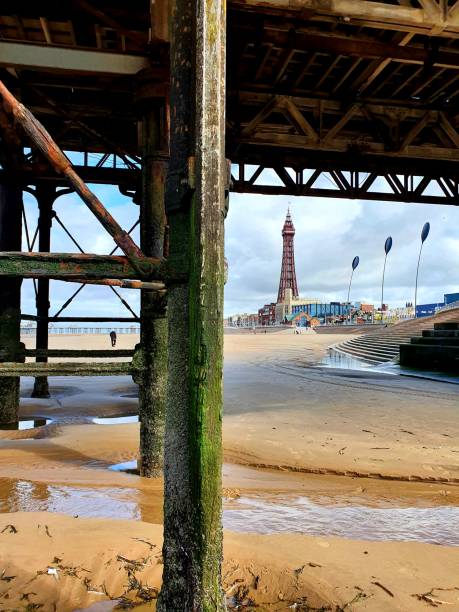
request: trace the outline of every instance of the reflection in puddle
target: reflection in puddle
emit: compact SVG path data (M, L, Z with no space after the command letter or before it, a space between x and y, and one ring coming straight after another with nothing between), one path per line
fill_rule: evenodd
M129 471L127 472L137 471L138 467L137 460L131 460L133 461L129 461L116 464L109 466L109 470L110 469L114 471Z
M328 349L328 353L323 358L318 365L321 367L325 367L341 369L366 370L375 365L350 356L333 349Z
M312 502L308 497L287 497L279 495L268 497L245 497L226 502L223 517L224 527L237 532L252 532L264 534L281 533L298 533L323 536L337 536L355 539L372 540L405 540L459 546L459 533L456 527L459 521L459 508L454 506L418 507L368 507L356 504L334 505ZM0 512L33 511L45 511L66 513L73 516L140 520L159 523L162 519L162 496L153 491L147 492L130 487L116 487L96 488L61 485L50 485L20 480L0 478Z
M0 431L6 430L4 431L17 430L26 430L44 426L52 422L52 419L37 419L33 420L20 420L14 423L4 424L0 425Z
M122 424L133 423L138 423L139 419L138 415L127 415L129 416L107 417L97 417L92 419L93 423L97 424L106 425Z
M160 522L162 513L162 499L157 495L152 494L148 495L133 488L113 487L96 488L61 485L53 485L22 480L16 480L0 478L0 513L25 511L32 512L46 511L67 514L87 518L102 518L143 520L149 522Z
M224 512L224 525L227 529L265 534L272 533L296 533L325 536L339 536L353 539L419 541L430 543L459 546L459 534L456 527L459 519L459 508L452 506L389 508L341 505L324 506L314 503L306 497L290 498L275 496L268 500L261 497L248 498L244 497L232 502L230 507Z

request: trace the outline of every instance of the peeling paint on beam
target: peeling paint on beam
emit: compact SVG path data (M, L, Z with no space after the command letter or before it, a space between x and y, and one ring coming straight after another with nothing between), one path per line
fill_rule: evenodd
M133 349L116 349L98 350L58 349L25 349L25 356L28 357L67 358L110 358L131 357L135 354Z
M131 265L126 257L85 254L0 252L0 276L19 276L25 278L31 278L80 279L134 279L138 278L138 273ZM166 261L148 257L147 261L153 277L164 280L167 275L167 266Z
M0 363L0 377L25 376L102 376L129 375L131 372L131 362L118 362L114 363L100 362L83 363L79 362L25 363L4 362L6 363Z

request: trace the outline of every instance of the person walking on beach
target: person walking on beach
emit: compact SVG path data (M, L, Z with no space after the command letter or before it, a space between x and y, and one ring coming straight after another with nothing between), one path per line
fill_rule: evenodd
M110 335L111 342L111 346L114 347L116 346L117 335L115 331L112 330L109 335Z

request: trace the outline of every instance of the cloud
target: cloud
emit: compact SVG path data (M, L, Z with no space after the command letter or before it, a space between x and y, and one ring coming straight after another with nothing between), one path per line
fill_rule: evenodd
M381 299L381 281L384 258L384 241L391 234L394 244L387 261L384 300L395 306L414 300L414 285L421 230L425 221L430 220L431 232L424 246L419 277L418 303L442 302L444 293L457 291L459 287L459 211L455 206L415 204L301 197L297 198L273 197L243 194L232 194L226 228L226 254L229 264L229 278L225 292L225 313L254 312L263 304L276 299L279 279L282 251L281 231L287 208L290 207L296 231L295 242L296 270L300 295L330 300L342 300L346 298L352 259L357 254L360 258L360 264L354 275L351 299L379 304Z
M388 258L386 271L385 300L394 306L414 300L414 284L421 229L425 221L431 221L431 232L424 246L420 271L418 303L441 302L445 293L459 290L459 210L454 206L397 203L302 197L291 197L231 194L230 207L225 229L225 250L229 265L229 278L225 290L225 315L240 312L254 312L266 302L274 301L277 295L282 253L281 229L289 205L296 230L295 243L296 271L301 295L320 298L325 301L346 299L352 258L357 254L361 259L354 276L351 299L379 304L381 297L381 283L385 239L390 234L395 242ZM109 253L115 244L85 205L74 194L58 198L55 208L59 217L85 251L95 253ZM109 288L87 285L63 314L79 316L131 316ZM114 187L91 186L123 228L129 229L138 218L139 208ZM79 286L74 284L51 281L52 314L56 312ZM76 247L55 220L52 235L52 250L56 252L78 252ZM35 311L33 281L23 281L23 311L32 315ZM30 236L35 232L38 207L33 197L25 193L25 200ZM139 312L139 293L133 290L118 290L135 310ZM266 180L275 183L277 177L267 174ZM132 236L139 243L138 227ZM25 234L22 247L26 248Z
M54 207L58 217L84 251L90 253L107 254L115 247L115 243L83 202L74 194L60 196L56 201ZM128 317L132 316L109 287L86 285L79 293L75 299L63 312L61 316L89 316ZM139 207L128 198L120 194L116 187L91 185L92 189L124 229L130 229L139 216ZM50 286L51 315L56 314L61 307L81 285L74 283L51 281ZM52 226L51 247L53 252L79 252L79 250L55 219ZM35 294L32 280L24 280L22 287L22 312L35 315ZM30 239L34 234L38 217L37 204L34 197L25 192L24 200ZM140 296L138 291L115 288L117 292L129 303L135 312L139 313ZM137 227L132 234L135 241L139 243L139 233ZM23 250L27 249L27 241L24 227L23 236ZM38 251L38 242L33 250ZM118 248L115 254L121 254Z

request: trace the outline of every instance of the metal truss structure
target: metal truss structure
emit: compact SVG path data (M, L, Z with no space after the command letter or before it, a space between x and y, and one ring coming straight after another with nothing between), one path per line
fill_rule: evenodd
M238 164L233 171L231 189L238 193L251 193L271 195L304 196L384 201L459 205L459 176L438 176L414 175L410 173L400 173L387 171L382 173L372 171L366 172L354 170L349 171L337 169L323 170L306 167L300 169L276 165L270 166L247 164Z

